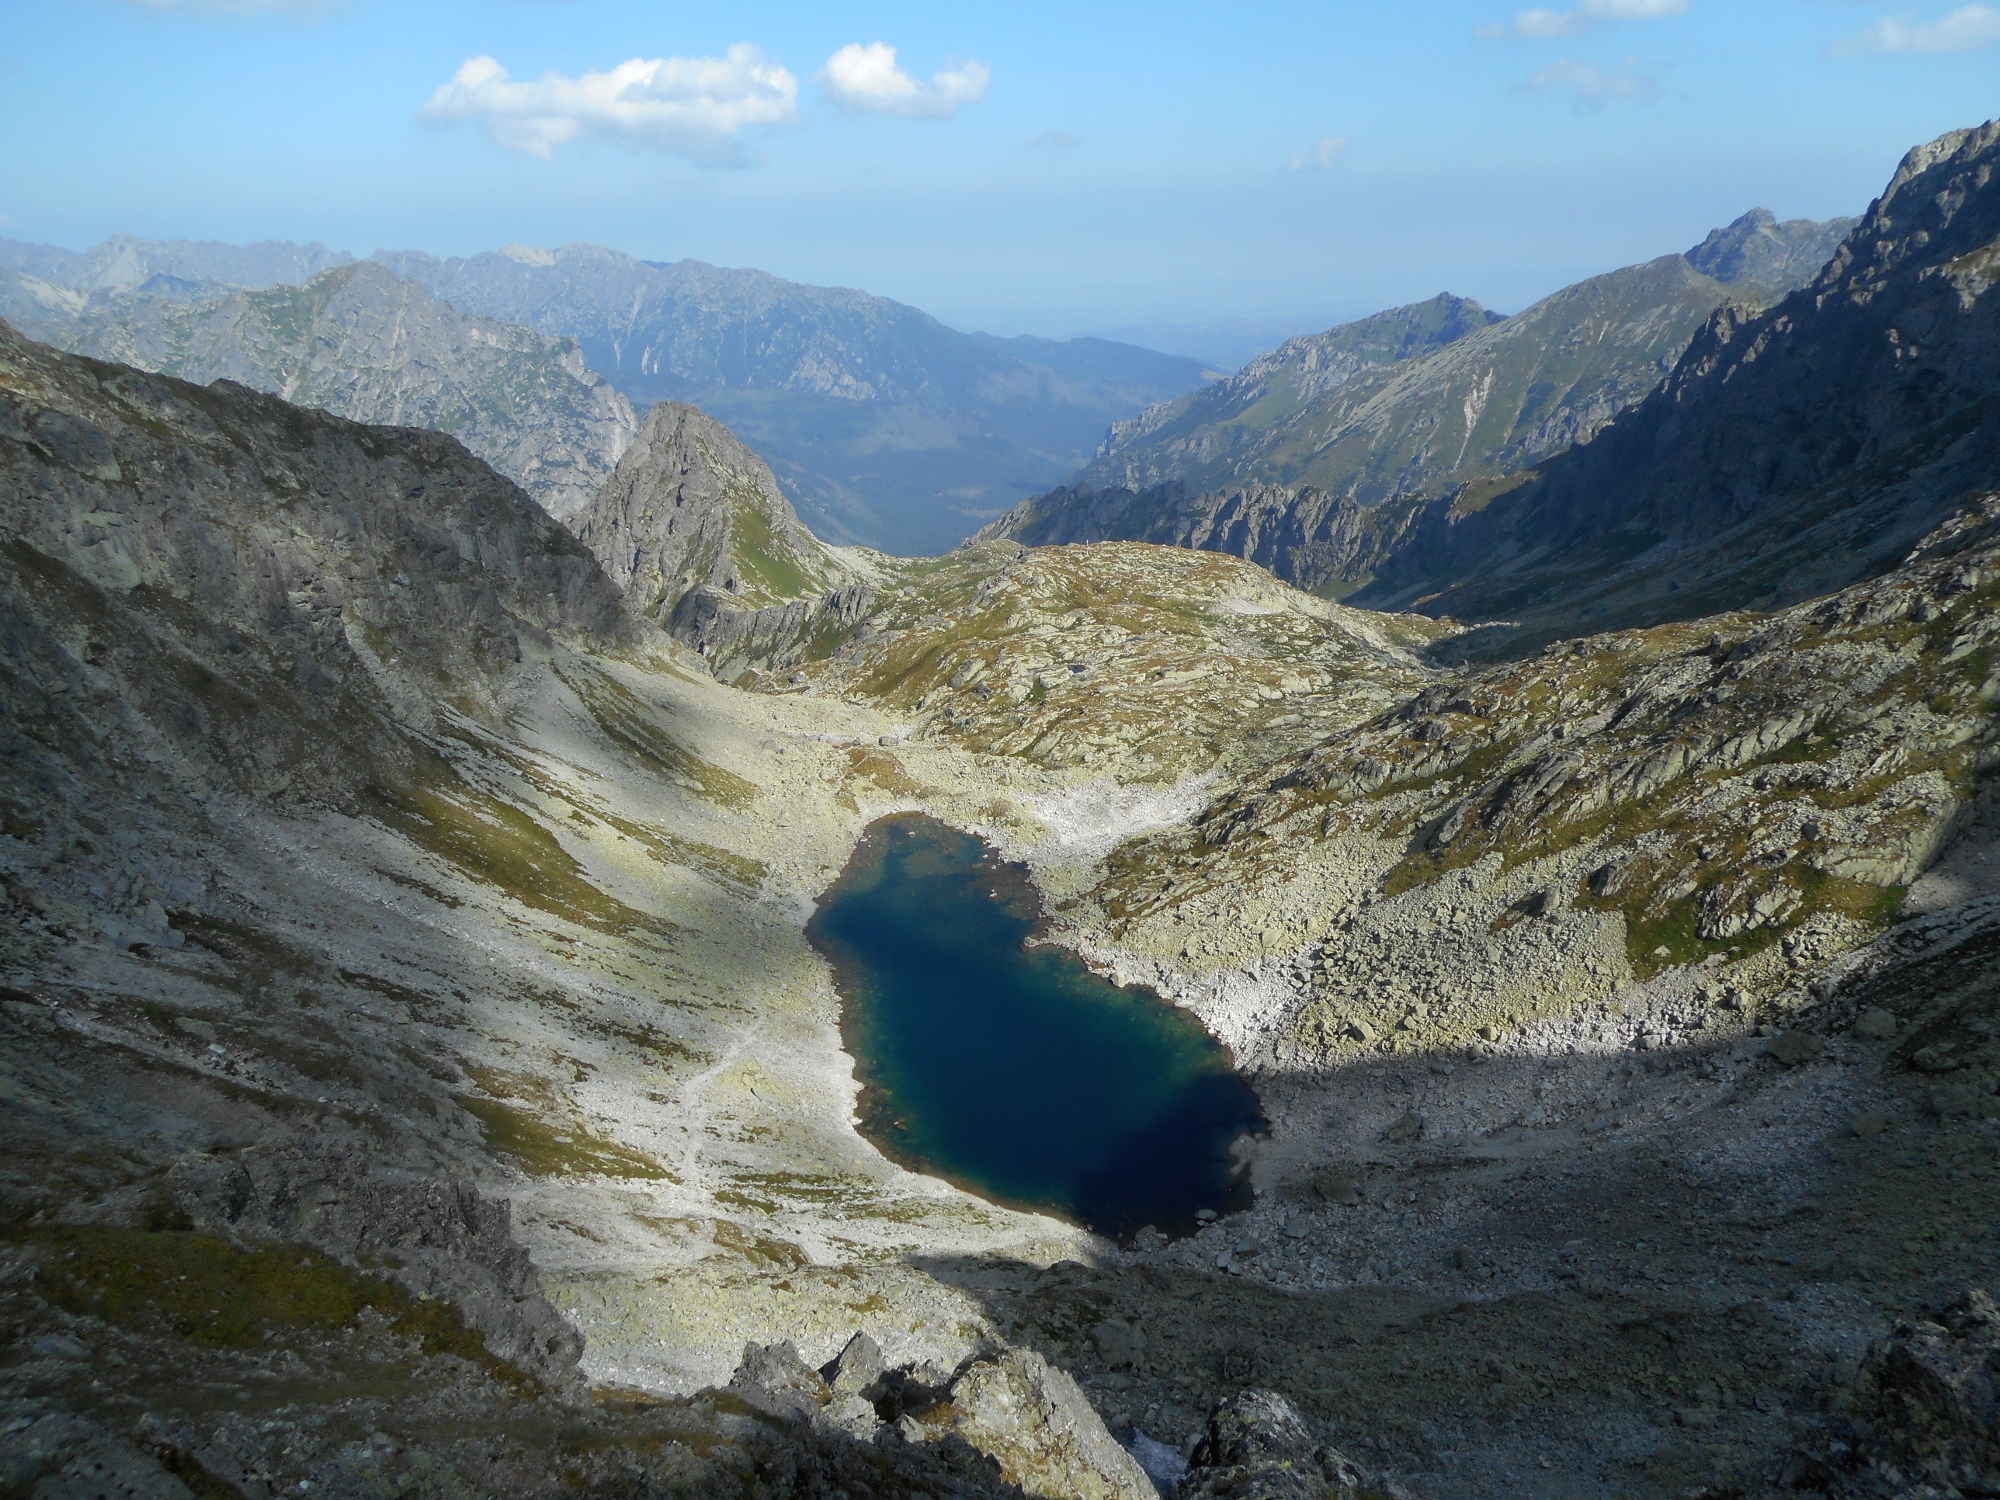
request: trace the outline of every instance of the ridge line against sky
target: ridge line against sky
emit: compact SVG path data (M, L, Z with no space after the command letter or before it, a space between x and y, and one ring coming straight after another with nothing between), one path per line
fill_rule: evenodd
M17 148L0 165L0 234L78 246L120 229L151 237L318 240L352 249L411 246L449 255L510 243L600 242L655 261L693 258L895 297L962 327L1058 335L1163 322L1266 321L1306 328L1450 289L1510 310L1588 274L1680 249L1757 203L1792 218L1859 212L1908 146L1991 116L2000 6L1820 0L1595 0L1524 8L1467 0L1396 9L1320 0L1225 16L1192 4L806 5L749 0L720 15L669 16L636 0L437 0L416 8L372 0L15 0L0 16L0 118Z

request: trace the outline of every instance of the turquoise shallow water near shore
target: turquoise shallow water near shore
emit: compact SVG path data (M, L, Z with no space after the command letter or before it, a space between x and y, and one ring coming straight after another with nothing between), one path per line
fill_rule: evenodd
M1003 863L982 840L921 815L898 815L872 824L807 929L814 946L832 962L843 1001L843 1034L863 1085L862 1132L894 1159L999 1201L1046 1210L1103 1233L1121 1235L1148 1223L1169 1231L1191 1227L1196 1210L1247 1208L1251 1195L1229 1152L1234 1139L1265 1127L1255 1094L1195 1018L1142 987L1113 985L1060 948L1026 945L1040 923L1039 901L1023 867Z

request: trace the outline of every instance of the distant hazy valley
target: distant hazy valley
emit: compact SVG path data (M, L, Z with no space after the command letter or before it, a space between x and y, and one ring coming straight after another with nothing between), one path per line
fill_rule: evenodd
M117 239L84 253L0 243L0 504L0 1392L8 1495L437 1500L472 1494L1161 1498L1975 1496L1999 1491L2000 1239L2000 125L1916 147L1864 215L1819 225L1752 212L1689 249L1572 286L1507 317L1451 293L1282 343L1229 376L1127 344L966 336L885 298L580 246L437 258ZM1109 1239L1026 1202L993 1202L878 1150L900 1102L868 1091L841 989L806 924L881 818L906 812L978 835L1042 903L1043 940L1198 1020L1262 1112L1228 1147L1229 1209Z

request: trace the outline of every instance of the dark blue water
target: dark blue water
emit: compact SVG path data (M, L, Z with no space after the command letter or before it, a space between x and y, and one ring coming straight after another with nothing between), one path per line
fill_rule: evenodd
M1003 863L982 840L920 815L898 815L872 824L807 928L812 944L832 962L843 1001L843 1034L863 1085L860 1128L891 1159L1005 1203L1048 1211L1102 1233L1119 1236L1148 1223L1170 1231L1191 1228L1196 1210L1230 1211L1249 1206L1250 1190L1230 1154L1232 1141L1266 1128L1255 1094L1233 1070L1227 1052L1190 1016L1143 987L1112 985L1061 948L1027 945L1042 920L1025 868Z

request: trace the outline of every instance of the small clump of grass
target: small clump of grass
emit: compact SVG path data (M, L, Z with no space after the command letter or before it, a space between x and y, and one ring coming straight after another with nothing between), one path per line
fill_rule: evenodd
M427 1354L453 1354L524 1390L533 1388L529 1376L487 1351L483 1335L465 1325L457 1309L447 1301L417 1299L387 1276L346 1266L326 1254L294 1243L241 1248L218 1236L184 1229L81 1226L34 1230L28 1237L42 1253L35 1288L55 1307L135 1331L175 1337L205 1348L243 1349L263 1346L270 1336L290 1331L332 1334L353 1327L364 1310L374 1310L400 1335L415 1340Z
M456 1101L479 1121L486 1147L513 1162L531 1176L572 1177L593 1175L626 1179L676 1181L680 1180L653 1157L592 1132L565 1109L550 1085L482 1068L467 1069L485 1095L458 1095ZM522 1108L498 1094L523 1099L534 1108Z
M372 786L363 799L369 811L383 823L481 883L495 888L531 907L576 924L615 934L656 925L651 919L593 885L554 835L516 806L471 786L445 764L398 787Z

